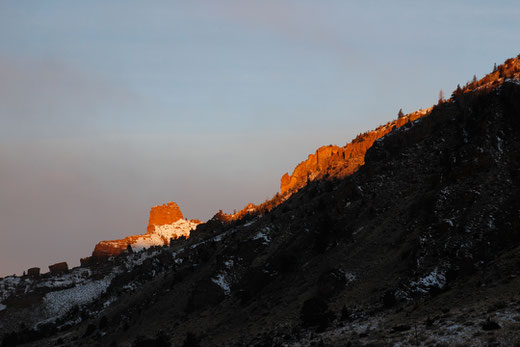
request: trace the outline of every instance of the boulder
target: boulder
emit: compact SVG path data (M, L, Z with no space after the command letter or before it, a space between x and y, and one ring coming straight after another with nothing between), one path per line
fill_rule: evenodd
M67 262L60 262L49 266L49 269L51 273L60 273L67 272L68 270L68 266Z
M27 270L27 275L33 277L38 277L40 274L40 268L36 267L34 267Z

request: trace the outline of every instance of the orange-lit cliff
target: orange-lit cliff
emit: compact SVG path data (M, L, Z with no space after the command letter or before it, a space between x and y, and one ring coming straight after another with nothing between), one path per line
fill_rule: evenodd
M366 152L374 143L377 139L381 138L393 130L423 117L431 112L431 107L411 113L381 126L374 130L359 135L351 142L342 147L331 145L325 146L318 148L314 154L310 154L306 160L297 165L292 174L286 173L282 176L280 186L280 193L276 194L273 198L259 205L249 204L240 211L232 215L220 213L214 216L224 222L239 219L248 214L261 214L266 212L277 206L284 201L291 195L303 187L309 182L317 179L330 178L342 178L352 174L356 171L363 165Z
M133 249L138 249L147 248L153 246L162 246L168 244L172 238L175 239L183 236L189 238L191 230L195 229L200 222L199 220L185 220L179 207L175 202L169 202L166 204L152 207L146 234L129 236L119 240L106 241L102 241L97 244L92 254L93 258L100 258L117 255L126 250L129 245Z
M305 186L307 182L322 178L326 176L332 178L341 178L350 175L363 165L366 152L373 144L378 139L384 136L393 130L428 114L431 109L426 109L412 113L358 136L350 143L342 147L330 145L318 148L314 154L310 154L306 160L297 165L292 174L285 173L281 179L280 192L283 195L294 192Z
M365 155L375 142L395 129L405 126L410 123L429 114L433 108L429 108L407 114L376 129L359 135L351 142L342 147L333 145L323 146L319 148L305 160L298 164L291 174L286 173L281 177L280 190L273 198L258 205L250 203L241 210L234 214L217 213L214 218L224 222L228 222L239 219L247 215L258 215L268 212L283 202L309 182L319 179L326 179L343 178L356 172L365 162ZM93 257L103 257L119 254L125 250L129 244L134 248L141 248L169 243L170 232L173 238L184 236L188 237L190 232L200 221L185 221L179 208L176 203L171 202L166 205L152 207L150 214L150 218L146 234L127 237L121 240L103 241L97 244L93 253ZM492 72L479 80L470 81L453 92L453 97L471 91L495 87L509 78L520 78L520 58L510 58ZM174 230L170 230L175 223L181 224Z

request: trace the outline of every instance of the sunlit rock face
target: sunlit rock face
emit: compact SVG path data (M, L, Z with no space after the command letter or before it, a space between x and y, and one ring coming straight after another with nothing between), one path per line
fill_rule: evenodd
M191 231L195 229L201 222L198 220L185 220L179 207L175 202L169 202L166 204L152 207L146 234L129 236L123 239L99 242L95 247L92 256L96 258L103 258L118 255L127 250L129 245L134 250L139 250L155 246L162 246L168 244L171 239L176 239L180 237L189 237Z
M167 204L155 206L150 210L150 214L149 223L147 229L148 233L152 232L155 228L155 226L165 225L174 223L179 220L183 218L182 212L178 206L175 202L168 202Z
M381 126L374 130L359 135L350 143L343 147L334 146L332 145L320 147L314 154L310 154L306 160L297 165L291 176L287 173L281 178L280 193L284 195L298 190L304 186L310 181L326 176L330 177L341 178L350 175L363 165L366 152L374 143L377 139L381 138L393 130L428 114L432 109L424 109L407 115Z
M294 170L292 175L284 174L281 180L280 191L281 195L290 194L302 188L310 181L320 178L342 178L356 172L365 162L365 154L375 141L383 137L395 129L406 125L430 113L432 108L428 108L411 113L379 127L372 131L361 134L350 143L343 147L329 145L321 147L313 154L309 155L307 160L300 163ZM482 90L486 88L492 88L506 82L515 83L520 77L520 55L516 58L511 58L481 79L468 82L465 86L456 88L452 97L476 90Z
M280 193L271 199L259 205L249 204L244 208L236 213L230 214L220 213L214 216L215 219L226 222L242 218L248 214L261 214L269 211L283 202L300 189L307 185L308 182L318 179L340 179L350 175L357 171L365 162L365 156L367 152L377 140L388 134L393 130L402 127L406 128L412 126L411 123L431 113L432 108L428 108L408 114L368 132L359 135L351 142L342 147L331 145L320 147L304 161L297 165L292 174L286 173L282 176L280 186Z

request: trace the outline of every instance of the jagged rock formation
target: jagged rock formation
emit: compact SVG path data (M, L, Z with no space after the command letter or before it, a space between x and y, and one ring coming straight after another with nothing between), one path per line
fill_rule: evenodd
M292 174L286 173L282 176L280 184L280 192L271 199L259 205L249 204L241 210L234 214L219 213L213 218L223 221L231 221L240 219L247 215L258 215L269 211L288 199L290 195L307 185L311 181L324 178L343 178L354 173L364 164L365 154L375 141L383 137L392 131L429 114L433 108L426 108L406 115L368 132L359 135L351 142L342 147L331 145L318 148L314 154L310 154L306 160L297 165ZM509 59L481 79L468 82L463 87L459 87L452 93L452 98L470 92L483 89L497 87L508 79L520 79L520 56ZM453 99L448 99L444 101L449 103Z
M330 179L340 179L350 175L357 171L364 163L365 154L374 142L396 129L411 123L422 117L426 116L431 112L432 108L428 108L413 112L381 126L374 130L359 135L351 142L342 147L331 145L325 146L318 148L314 154L310 154L306 160L297 165L292 174L285 173L281 178L280 187L280 192L276 194L273 198L259 205L249 204L241 210L233 214L226 214L221 211L213 217L216 220L228 222L243 218L248 215L260 215L271 210L285 201L293 194L305 186L312 181L325 178Z
M106 241L102 241L97 244L91 256L98 259L121 254L130 246L134 251L153 246L161 246L169 244L171 239L176 239L180 237L190 237L190 232L200 224L200 220L185 220L179 207L175 202L169 202L166 204L152 207L146 234L129 236L119 240ZM87 264L88 259L81 262Z
M384 136L397 128L423 117L431 112L431 108L411 113L405 116L381 126L376 129L357 136L352 142L343 147L334 146L332 145L320 147L314 154L310 154L306 160L297 165L292 174L285 173L281 179L280 192L283 195L299 190L311 181L325 177L332 178L343 178L353 173L364 164L364 160L366 152L373 144L378 139Z

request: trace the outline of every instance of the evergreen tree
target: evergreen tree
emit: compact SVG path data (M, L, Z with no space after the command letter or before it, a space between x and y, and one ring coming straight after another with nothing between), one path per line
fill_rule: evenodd
M402 108L401 108L398 113L398 118L401 118L405 116L402 110Z
M458 84L456 89L452 94L452 98L458 96L462 95L463 93L463 91L461 87L460 88L460 84Z
M444 102L444 94L442 88L439 93L439 98L438 103L441 104Z

